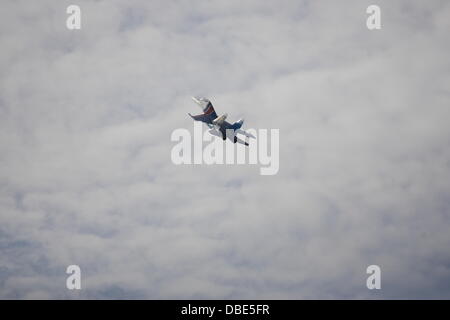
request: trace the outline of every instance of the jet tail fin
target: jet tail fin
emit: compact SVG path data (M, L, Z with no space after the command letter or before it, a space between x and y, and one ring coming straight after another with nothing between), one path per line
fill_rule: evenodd
M236 131L237 130L238 130L242 127L244 120L245 119L241 119L237 121L232 125L232 129Z

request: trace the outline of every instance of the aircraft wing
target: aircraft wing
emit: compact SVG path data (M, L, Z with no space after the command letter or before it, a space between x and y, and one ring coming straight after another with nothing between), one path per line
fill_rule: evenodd
M208 99L202 98L198 99L193 97L193 100L202 108L204 113L199 115L194 115L194 116L189 113L189 114L193 119L197 121L201 121L210 124L212 124L213 120L217 118L217 115L215 110L212 104Z
M207 131L212 135L213 135L225 140L224 137L226 134L224 130L218 130L215 128L213 128ZM245 145L245 146L249 146L249 143L235 136L232 137L230 136L225 137L231 140L231 141L235 143L239 143Z
M212 121L210 115L203 114L197 115L192 115L189 113L188 113L193 119L197 121L201 121L207 123L212 123Z

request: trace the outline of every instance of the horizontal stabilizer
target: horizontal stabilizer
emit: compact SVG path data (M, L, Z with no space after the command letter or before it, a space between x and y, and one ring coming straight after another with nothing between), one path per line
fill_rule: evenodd
M241 134L247 137L251 138L256 139L256 137L250 133L247 132L241 129L239 129L235 131L236 133Z

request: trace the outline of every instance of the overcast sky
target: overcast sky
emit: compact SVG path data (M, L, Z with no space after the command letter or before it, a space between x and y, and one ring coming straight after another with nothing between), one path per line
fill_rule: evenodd
M153 299L202 298L235 299L386 298L450 298L450 68L449 57L450 3L446 1L131 1L10 1L0 3L0 298L72 299L77 298L138 298ZM195 95L210 97L219 114L228 113L232 122L245 116L244 128L280 129L280 169L276 176L261 176L256 165L176 166L171 161L171 132L177 128L194 129L188 114L200 111L189 97ZM66 267L72 263L82 267L82 291L66 290ZM66 28L66 6L78 3L82 12L82 30L71 31ZM371 4L380 5L382 30L369 31L366 26L366 7ZM366 267L373 264L381 266L381 290L366 289Z

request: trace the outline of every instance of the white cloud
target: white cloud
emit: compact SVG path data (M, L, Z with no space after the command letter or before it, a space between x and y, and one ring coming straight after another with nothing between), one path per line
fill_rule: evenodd
M418 298L449 298L450 261L449 210L449 73L447 32L449 5L444 1L381 1L382 30L367 31L365 9L371 2L288 1L266 4L256 1L161 2L81 1L82 31L70 31L65 28L66 2L49 1L36 3L18 1L2 4L0 23L0 193L0 297L9 298ZM170 160L170 133L177 127L193 127L186 113L198 111L188 97L200 94L210 97L219 112L227 112L233 118L245 117L247 128L280 128L280 170L277 176L261 176L255 166L174 166ZM65 271L68 264L81 265L83 291L76 293L65 290ZM382 268L382 291L375 293L365 288L366 267L374 263Z

